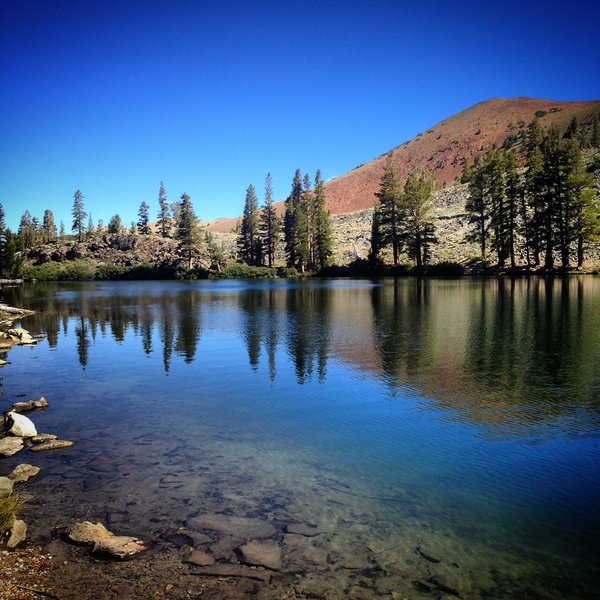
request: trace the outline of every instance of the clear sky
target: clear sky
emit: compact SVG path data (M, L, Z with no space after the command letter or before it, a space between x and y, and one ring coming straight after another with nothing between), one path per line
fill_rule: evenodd
M78 187L95 222L118 213L127 224L136 219L140 203L146 200L155 219L159 184L164 180L171 203L187 191L200 219L240 215L247 186L254 183L262 204L265 175L272 172L276 199L287 196L295 168L313 174L319 167L327 180L385 152L454 113L492 97L530 96L560 100L600 99L600 2L573 0L566 3L515 1L472 2L394 1L331 2L192 1L0 0L0 197L9 227L15 230L25 209L40 219L48 207L70 232L73 195Z

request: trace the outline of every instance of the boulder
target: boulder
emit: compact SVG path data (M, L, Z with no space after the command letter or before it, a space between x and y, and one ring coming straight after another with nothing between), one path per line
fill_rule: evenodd
M131 557L147 549L143 542L133 537L127 536L120 536L110 535L112 536L100 538L94 545L92 551L95 554L106 554L119 559L123 559Z
M10 423L12 421L9 431L9 434L15 436L28 438L37 435L37 431L32 421L28 418L18 413L12 411L7 414Z
M16 548L20 544L26 539L27 527L26 523L19 519L15 519L12 526L10 536L7 542L7 548L11 549Z
M33 404L35 408L44 408L49 406L48 400L43 396L42 396L37 400L33 400Z
M297 524L288 524L286 528L287 533L300 535L308 537L313 537L318 535L321 533L317 526L313 524L306 524L301 523Z
M23 448L24 443L22 438L12 437L6 437L0 439L0 456L6 457L11 456L15 454Z
M0 477L0 497L4 497L9 496L12 494L14 484L13 480L3 476L4 477Z
M67 537L73 542L91 545L104 538L114 536L105 526L100 523L94 523L87 521L74 524L67 532Z
M27 481L31 478L38 475L40 471L39 467L27 464L20 464L10 473L8 477L15 483L23 483Z

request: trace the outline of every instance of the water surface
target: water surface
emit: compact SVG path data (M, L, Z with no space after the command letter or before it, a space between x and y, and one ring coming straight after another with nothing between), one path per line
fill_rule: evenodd
M20 396L48 396L52 408L34 416L38 428L77 442L70 451L37 457L45 475L35 484L53 492L42 524L34 525L33 538L46 539L67 517L105 519L110 525L147 538L184 525L191 517L213 512L271 520L279 531L274 539L284 550L284 568L303 575L300 591L323 597L386 597L395 589L415 597L438 597L443 588L428 592L422 582L436 577L465 598L589 598L597 596L600 516L600 280L589 276L563 279L481 280L341 280L301 282L173 282L40 284L2 290L5 302L37 310L22 326L48 337L34 348L14 348L2 373L3 409ZM320 552L298 556L284 532L288 523L315 523L321 533L309 542ZM441 562L425 559L419 548Z

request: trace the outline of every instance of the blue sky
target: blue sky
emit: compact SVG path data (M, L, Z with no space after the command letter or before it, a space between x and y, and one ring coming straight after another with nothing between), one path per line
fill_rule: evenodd
M187 191L201 219L240 214L247 186L254 183L262 203L265 175L271 171L277 200L287 196L295 168L313 174L319 167L327 180L385 152L454 113L492 97L532 96L560 100L600 99L600 3L573 1L559 6L546 2L330 2L126 1L0 0L0 197L9 227L15 230L25 209L41 219L46 207L70 230L73 193L79 188L95 221L119 214L125 223L136 220L140 202L147 201L155 218L159 184L164 180L171 203Z

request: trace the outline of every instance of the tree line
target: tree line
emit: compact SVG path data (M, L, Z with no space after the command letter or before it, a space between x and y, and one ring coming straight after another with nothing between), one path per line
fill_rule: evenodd
M593 174L587 167L583 151L593 143L600 147L600 135L596 120L590 137L587 126L580 126L573 120L563 135L554 124L549 130L543 130L536 118L528 126L520 151L494 148L478 157L473 165L465 164L462 182L468 184L470 196L465 208L472 228L468 238L479 243L481 260L484 265L494 256L498 268L503 269L508 265L512 270L519 265L551 271L559 264L560 269L568 270L573 259L578 268L583 266L586 247L600 239L600 205Z
M502 148L494 148L478 156L472 166L465 160L461 182L468 184L469 195L465 208L471 229L465 239L479 244L481 265L486 268L494 258L498 269L525 267L554 271L559 260L561 270L568 270L573 258L578 268L583 266L586 248L600 240L600 202L592 171L600 169L600 154L588 168L585 158L585 150L600 147L600 119L594 119L591 123L579 124L574 116L564 134L554 125L548 130L543 129L535 117L518 140L503 144ZM437 241L433 219L434 174L429 170L409 174L404 183L400 178L397 165L391 152L384 166L372 220L370 261L372 265L381 267L383 250L391 252L394 267L398 267L401 254L406 253L415 264L417 273L426 270L431 258L431 248Z
M255 187L251 184L247 189L242 219L240 224L238 238L238 254L247 264L252 265L274 267L276 252L283 237L286 264L289 268L294 268L301 273L321 270L327 266L332 253L332 234L330 214L326 207L326 199L323 181L319 170L315 173L314 186L309 175L302 176L301 170L297 169L293 178L291 193L285 201L283 218L279 216L273 204L272 182L271 175L267 175L265 186L265 200L262 210L259 210Z
M325 192L320 170L316 173L313 187L310 178L297 170L290 195L285 204L285 213L282 219L274 207L272 180L270 173L266 177L264 206L259 210L255 187L251 185L247 188L242 220L238 227L237 259L248 265L275 268L277 251L283 243L285 250L285 264L301 272L324 269L332 254L332 239L330 215L326 208ZM158 210L155 228L156 234L164 238L173 238L179 242L179 252L186 259L190 270L203 240L214 260L215 270L219 271L224 261L223 251L208 232L202 233L190 196L184 192L177 203L169 203L165 186L161 181L158 196ZM13 234L5 225L3 208L0 204L0 277L18 276L24 253L35 246L67 239L64 222L57 227L53 212L45 209L42 223L27 210L22 215L17 232ZM105 233L115 234L150 235L154 233L150 221L150 206L145 201L140 204L137 221L126 227L118 214L113 215L106 226L101 218L96 224L86 210L82 193L79 189L74 192L72 211L71 235L80 242Z

